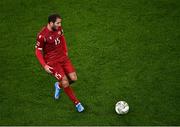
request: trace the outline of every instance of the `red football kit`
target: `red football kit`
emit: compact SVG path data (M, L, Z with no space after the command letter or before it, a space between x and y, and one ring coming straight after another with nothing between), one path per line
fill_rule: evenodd
M75 71L75 70L69 58L68 57L68 52L66 44L66 41L64 36L62 27L59 27L58 30L54 31L50 31L46 26L44 27L43 27L41 31L38 33L37 40L35 48L43 51L43 60L37 53L37 56L42 66L43 66L46 64L52 67L53 69L52 71L54 76L59 80L63 80L62 79L64 76L65 75Z
M41 31L38 33L37 40L35 48L36 48L35 53L40 63L44 68L46 64L53 68L51 71L53 75L54 76L58 79L59 83L58 84L59 88L56 87L56 90L62 88L64 89L64 91L70 99L76 106L77 110L80 112L84 110L79 111L81 108L80 109L77 107L82 106L79 100L77 99L73 90L70 86L63 87L62 84L62 82L60 82L64 76L70 73L75 72L75 70L67 54L68 54L67 50L66 41L64 36L62 27L60 27L55 31L50 31L47 27L43 27ZM55 84L56 86L56 83Z

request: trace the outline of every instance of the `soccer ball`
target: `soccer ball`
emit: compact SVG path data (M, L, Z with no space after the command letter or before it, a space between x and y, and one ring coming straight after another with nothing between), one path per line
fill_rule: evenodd
M115 106L115 110L117 114L122 114L120 115L128 113L129 109L129 105L124 101L121 101L117 102Z

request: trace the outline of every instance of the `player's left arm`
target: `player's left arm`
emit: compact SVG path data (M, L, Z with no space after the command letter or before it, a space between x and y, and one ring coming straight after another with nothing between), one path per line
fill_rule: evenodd
M63 48L66 55L68 56L68 50L66 40L64 35L63 30L61 30L62 32L61 38L62 40L62 44L64 48Z
M62 38L62 42L64 49L65 54L68 56L68 50L65 37L64 36L63 34Z

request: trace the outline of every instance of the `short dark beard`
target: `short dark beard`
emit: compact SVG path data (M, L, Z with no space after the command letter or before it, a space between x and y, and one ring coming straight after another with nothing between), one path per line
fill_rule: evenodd
M52 30L54 31L58 30L54 27L52 27Z

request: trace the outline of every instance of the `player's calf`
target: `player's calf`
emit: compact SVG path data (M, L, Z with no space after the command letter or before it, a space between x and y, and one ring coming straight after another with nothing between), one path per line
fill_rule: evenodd
M73 102L78 112L82 112L84 109L84 108L81 104L79 100L77 99L75 94L72 88L71 87L70 85L69 87L69 82L66 76L64 76L62 80L62 85L64 89L64 91L72 102Z

